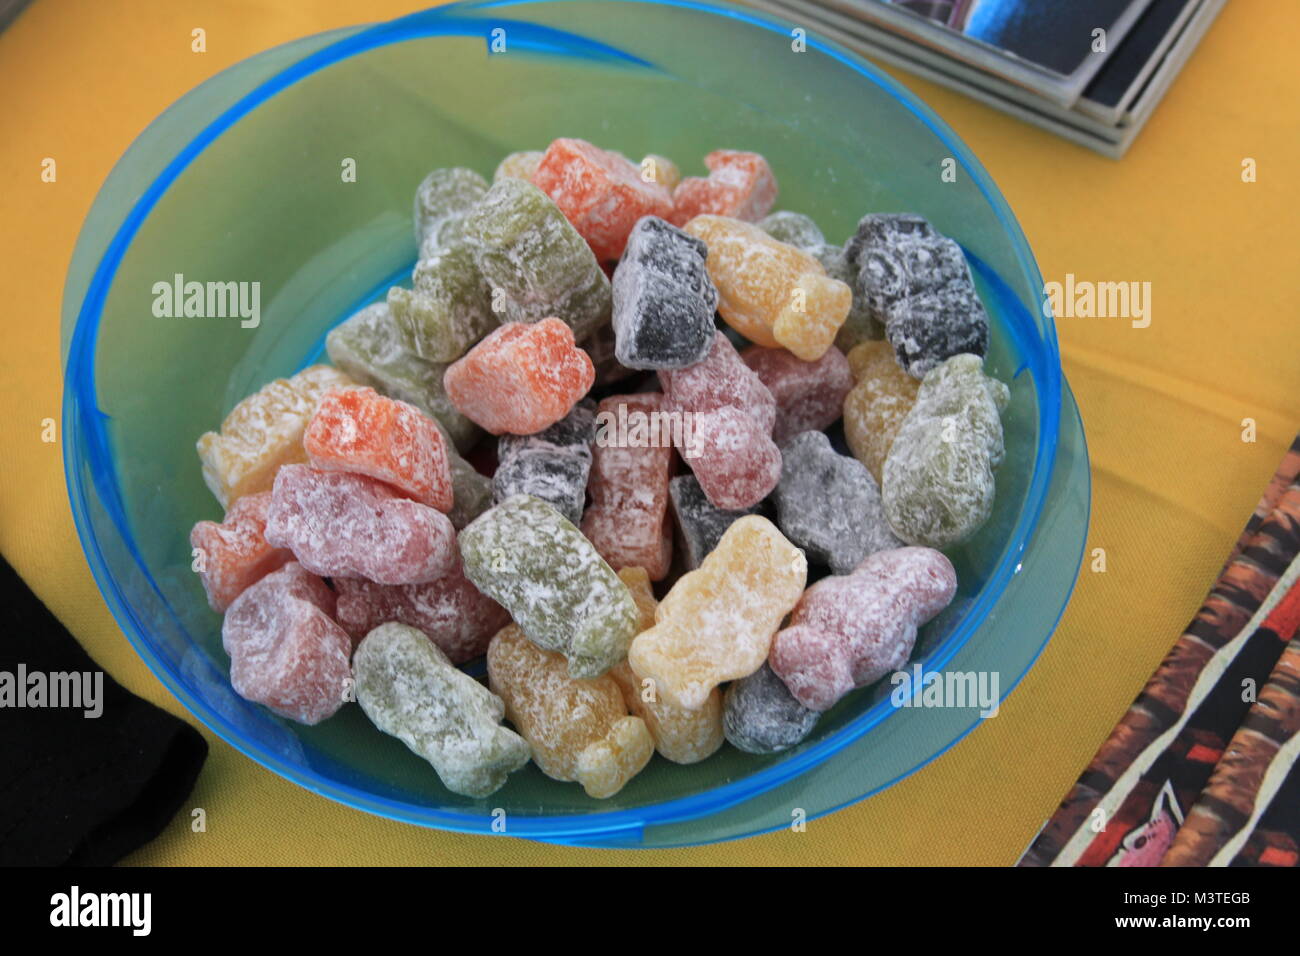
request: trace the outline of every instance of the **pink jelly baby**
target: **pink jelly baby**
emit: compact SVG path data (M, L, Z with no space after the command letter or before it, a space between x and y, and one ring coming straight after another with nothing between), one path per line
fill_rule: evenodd
M352 643L345 631L333 620L334 594L323 580L292 561L244 590L227 610L222 627L223 646L231 658L230 683L241 697L265 705L277 714L304 724L313 725L336 713L348 697Z
M768 663L800 704L814 711L826 711L850 691L871 684L902 667L911 654L919 628L952 602L957 582L953 566L942 553L925 547L906 547L870 554L850 575L826 577L808 589L793 610L789 626L777 633L772 643Z

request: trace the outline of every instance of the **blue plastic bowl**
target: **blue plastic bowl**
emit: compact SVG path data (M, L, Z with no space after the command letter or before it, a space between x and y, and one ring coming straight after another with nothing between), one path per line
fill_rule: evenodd
M759 758L729 748L693 767L655 761L614 798L600 802L529 767L486 801L449 794L428 766L350 707L315 729L286 722L232 693L219 626L190 567L189 528L221 512L202 481L193 443L244 395L319 358L326 331L408 273L415 255L409 216L412 189L430 167L464 165L489 175L503 154L575 135L635 157L653 152L673 157L692 175L713 147L747 148L767 155L782 185L779 207L810 213L833 240L844 239L867 211L916 211L963 244L995 323L988 368L1012 386L1005 424L1008 449L994 517L976 538L951 554L962 581L957 603L923 631L916 657L927 668L997 673L1003 696L1024 675L1059 619L1079 567L1088 514L1087 459L1076 409L1061 376L1055 331L1040 307L1043 283L1016 220L977 160L933 113L865 61L810 36L802 50L788 27L737 9L698 4L576 1L461 4L296 41L233 66L184 97L145 131L113 170L87 218L71 265L64 302L66 476L76 525L95 578L124 631L158 678L212 731L265 766L315 792L376 814L447 829L490 834L496 809L504 809L508 835L607 846L663 846L721 840L782 827L853 802L912 772L962 737L980 719L975 709L896 709L885 686L859 691L829 711L807 742L781 755ZM153 315L154 285L180 274L193 281L259 281L262 321L252 329L234 319L160 318ZM944 182L945 159L955 162L956 182ZM346 160L355 162L355 183L340 175Z

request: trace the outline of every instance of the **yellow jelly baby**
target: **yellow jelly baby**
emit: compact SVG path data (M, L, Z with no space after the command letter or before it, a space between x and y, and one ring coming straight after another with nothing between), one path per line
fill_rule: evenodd
M722 216L698 215L684 226L686 232L705 242L708 248L706 268L719 294L718 312L731 327L755 344L770 348L784 347L804 361L812 362L820 358L834 341L849 312L853 292L846 283L829 277L818 259L792 246L775 240L757 225Z
M513 623L495 634L486 653L490 688L505 702L507 718L531 746L534 761L547 776L560 781L578 781L590 797L601 799L613 796L648 763L654 752L654 742L643 720L628 713L619 685L607 674L591 679L571 678L567 660L561 654L540 649Z
M807 572L805 556L766 518L750 514L733 522L699 568L680 577L656 610L655 625L634 638L627 661L639 679L653 681L656 694L675 706L696 710L706 706L717 684L752 674L766 660L773 635L803 593Z
M305 462L307 458L302 442L304 433L320 399L329 388L355 385L347 375L330 366L319 365L307 368L288 379L277 379L238 403L222 423L220 433L207 432L197 442L204 479L224 508L245 495L270 490L276 473L282 465Z
M655 748L664 758L679 764L690 764L704 760L720 748L724 740L721 690L713 688L703 706L697 709L689 709L673 705L657 692L651 681L649 686L638 677L624 660L609 672L620 688L629 711L644 720L655 742ZM628 567L620 570L618 575L631 591L640 615L640 630L654 626L657 605L646 569L638 567Z

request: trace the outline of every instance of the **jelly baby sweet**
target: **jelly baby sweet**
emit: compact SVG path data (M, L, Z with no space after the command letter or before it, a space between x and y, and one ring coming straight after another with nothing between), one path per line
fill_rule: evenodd
M354 384L345 374L331 367L322 365L307 368L288 379L277 379L238 403L222 423L220 433L207 432L197 442L205 482L225 508L243 495L270 490L277 470L283 465L307 460L302 445L303 433L319 399L329 388Z
M711 349L715 332L714 316L719 296L705 267L707 251L704 243L657 217L647 216L639 220L632 229L613 279L613 326L616 337L616 357L623 366L635 369L683 368L703 360Z
M498 179L462 222L462 234L484 279L493 291L493 304L502 322L534 322L547 317L558 317L571 327L578 339L583 339L609 320L612 301L609 280L587 243L548 196L531 183L509 176Z
M939 234L924 218L909 214L883 214L865 216L845 249L851 267L856 270L855 295L862 297L873 315L884 326L887 337L895 349L899 364L911 375L918 379L950 356L966 353L984 356L989 342L988 317L973 282L969 266L958 243Z
M753 673L730 684L724 697L722 721L726 740L743 752L762 755L777 753L790 748L805 739L815 726L821 713L805 707L794 698L781 680L773 672L769 664L765 663Z
M277 714L304 724L316 724L338 711L347 698L349 687L351 642L344 630L333 620L334 595L325 582L292 561L246 588L227 609L222 626L222 644L231 659L230 676L232 687L241 697L265 705Z
M199 550L201 559L199 574L211 607L218 612L224 612L239 594L256 581L294 559L290 551L270 545L265 538L265 527L271 496L270 491L244 496L235 501L227 511L222 522L200 521L192 529L189 540L192 548Z
M762 500L775 487L780 475L780 452L770 436L776 417L776 402L758 377L742 360L726 336L715 332L713 346L706 360L684 369L659 371L666 410L678 415L683 423L680 432L682 456L695 475L708 498L720 510L738 510L747 508Z
M485 797L500 789L510 774L524 766L530 758L530 748L522 737L500 724L506 709L501 699L452 664L445 654L418 630L400 623L387 623L372 630L358 645L353 659L358 703L378 729L397 738L433 766L443 784L454 793L475 798Z
M775 239L793 246L816 258L831 278L841 281L853 288L856 282L856 271L850 263L844 248L828 243L813 220L802 214L782 210L769 215L759 222L760 227ZM848 315L836 336L835 345L845 352L861 341L884 338L883 326L874 319L865 297L855 291Z
M443 380L448 396L461 413L491 433L534 434L563 419L593 385L595 372L590 357L575 344L573 330L555 317L532 323L508 323L496 329L464 356L448 367Z
M777 182L767 161L759 154L733 150L716 150L705 157L705 166L710 172L707 178L689 177L682 179L673 191L673 211L670 221L679 226L702 213L755 222L765 217L777 198Z
M826 577L809 588L794 608L789 624L771 642L770 666L798 702L813 711L826 711L853 689L869 685L903 666L911 655L919 629L951 602L956 590L956 573L944 554L928 548L908 547L871 554L851 575Z
M854 384L847 358L833 345L815 362L806 362L784 349L770 349L759 346L752 346L740 354L746 365L753 370L771 394L776 404L776 417L771 436L779 446L802 431L825 429L841 417L843 403Z
M642 176L642 169L617 153L602 149L580 139L560 138L549 144L532 177L532 182L550 197L591 247L597 258L602 261L620 258L634 224L644 216L668 217L673 205L670 191L654 179Z
M760 505L738 510L717 509L709 500L694 475L679 475L669 481L669 494L671 509L681 541L685 566L690 570L698 568L705 558L717 545L728 528L738 519L747 515L759 513Z
M881 489L885 515L894 533L905 542L942 549L966 540L989 518L995 499L995 473L1005 455L1000 414L1010 400L1008 386L984 374L979 356L959 354L933 369L922 381L915 404L899 428L886 459Z
M390 485L404 495L445 513L452 506L452 483L444 437L433 420L415 407L386 397L367 386L331 390L322 397L303 437L304 447L313 468L366 475Z
M492 293L479 271L469 246L461 239L455 239L418 261L412 272L412 288L392 287L387 294L387 303L396 324L413 353L424 360L435 363L448 363L457 359L468 349L499 324L499 317L492 307Z
M595 437L595 404L584 398L561 420L540 432L526 436L503 435L498 441L498 465L492 479L493 501L499 503L517 494L528 494L550 504L574 524L581 522L592 458L591 444Z
M507 155L497 166L493 178L494 182L507 177L530 181L544 154L540 151L519 151Z
M752 342L769 348L784 347L805 361L816 361L832 345L851 305L852 293L848 285L827 276L824 268L814 257L792 246L776 241L755 224L720 216L702 215L688 221L683 228L687 233L704 241L708 248L707 270L719 293L718 311L727 323Z
M623 661L609 672L618 685L630 713L644 721L653 738L657 752L667 760L680 764L692 764L706 759L720 748L724 739L722 721L722 693L715 687L702 706L696 710L672 705L657 694L652 682L644 682L636 676L627 662ZM619 571L619 576L632 592L640 614L640 627L643 631L653 626L657 603L651 589L650 578L644 568L628 567Z
M594 456L587 488L591 501L581 519L581 530L614 570L637 566L646 570L652 580L661 580L668 572L672 554L672 541L667 522L668 484L673 463L672 437L662 418L663 396L658 392L609 396L597 406Z
M987 351L989 339L987 314L971 279L964 278L954 280L945 285L912 294L889 308L885 335L894 347L899 360L913 377L920 378L948 357L969 353L982 357Z
M656 693L673 705L690 709L703 707L713 689L720 683L750 675L762 665L781 620L798 601L806 582L807 564L803 556L766 518L748 515L735 521L698 569L681 576L657 608L655 626L637 634L628 652L628 662L639 678L653 680Z
M541 649L526 637L517 625L508 625L494 636L486 653L490 687L505 703L507 716L531 746L534 761L545 775L557 780L579 782L588 795L599 800L613 796L650 761L655 744L642 718L629 715L617 683L609 675L575 680L562 655Z
M863 342L850 351L847 359L857 382L843 403L843 425L846 442L855 455L868 469L879 485L882 479L884 464L899 428L915 403L920 383L909 375L897 364L892 347L887 341Z
M796 545L805 550L809 560L826 565L836 574L848 574L869 554L902 546L885 521L879 489L865 466L856 459L840 455L833 449L827 436L822 431L804 431L782 446L783 472L774 494L780 530Z
M386 303L375 303L363 309L332 330L326 337L326 348L331 360L355 382L373 387L382 394L414 406L435 420L459 450L467 449L482 433L473 423L458 412L447 397L443 385L445 365L426 362L409 350L404 335L398 328Z
M265 532L268 543L291 550L304 568L318 575L332 577L360 577L384 584L425 583L453 570L456 562L456 533L446 515L424 504L401 497L385 484L364 475L318 470L306 465L287 465L276 476Z
M493 634L509 622L509 616L501 606L480 592L458 567L431 582L408 585L383 585L357 578L335 578L338 622L356 642L382 623L397 622L416 628L441 649L453 663L458 665L482 656Z
M488 183L476 172L466 168L455 167L436 169L429 173L417 187L414 204L414 222L417 245L421 247L424 256L445 248L459 236L461 223L467 213L475 206L488 190Z
M545 649L560 652L568 659L570 675L576 678L597 677L622 660L638 625L637 609L629 590L579 530L550 505L527 495L517 495L489 510L461 531L459 542L466 575L482 592L502 604L531 641Z

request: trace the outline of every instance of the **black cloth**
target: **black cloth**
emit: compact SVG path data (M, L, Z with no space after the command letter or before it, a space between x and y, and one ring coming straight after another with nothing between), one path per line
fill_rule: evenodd
M124 689L104 673L98 700L102 710L98 717L85 717L99 668L8 564L0 558L0 605L5 634L0 639L0 866L109 865L156 837L186 801L206 757L208 745L195 729ZM48 688L53 674L92 674L81 707L14 707L13 693L24 694L42 681L32 674L43 674ZM15 687L21 668L29 677L25 687ZM62 701L72 698L67 683L63 683Z

